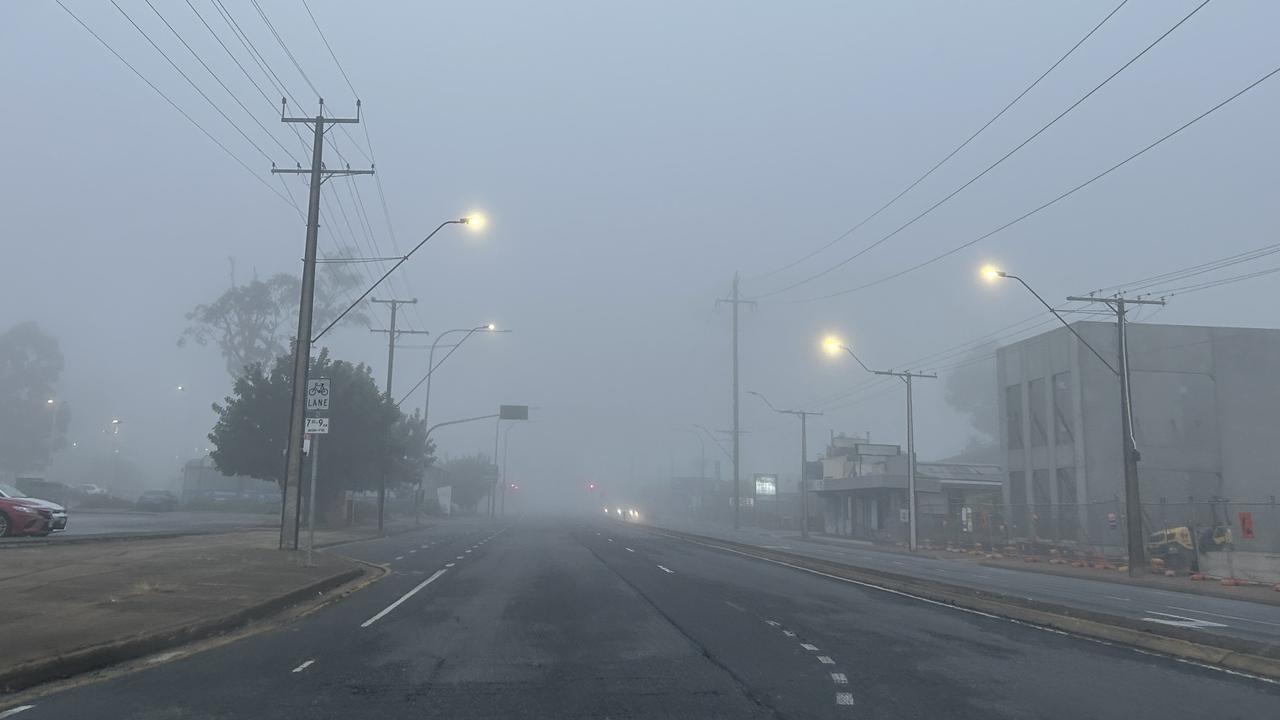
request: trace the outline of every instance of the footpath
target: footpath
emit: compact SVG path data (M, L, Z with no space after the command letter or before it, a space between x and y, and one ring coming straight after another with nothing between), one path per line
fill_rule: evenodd
M305 553L279 552L274 528L238 532L158 538L112 538L96 542L0 547L0 630L6 650L0 656L0 694L112 665L194 641L227 633L296 605L325 601L326 594L354 581L375 577L377 569L333 553L315 552L313 566L305 565ZM375 535L376 529L358 528L351 530L317 532L316 544L346 542Z

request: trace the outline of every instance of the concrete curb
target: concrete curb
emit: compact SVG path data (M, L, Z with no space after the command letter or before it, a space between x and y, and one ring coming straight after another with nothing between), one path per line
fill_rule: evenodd
M650 531L677 539L823 574L871 587L1105 642L1130 646L1161 655L1273 679L1280 679L1280 647L1227 636L1217 636L1187 628L1149 625L1138 620L904 575L858 567L691 533L648 527Z
M366 537L322 543L317 543L314 547L315 550L327 549L355 543L403 535L432 528L434 525L422 525L390 532L379 535L375 534Z
M267 617L316 594L329 591L364 575L368 570L363 566L343 571L227 615L156 632L143 634L45 659L34 661L0 672L0 693L12 693L41 684L100 669L196 641L227 633L253 621Z

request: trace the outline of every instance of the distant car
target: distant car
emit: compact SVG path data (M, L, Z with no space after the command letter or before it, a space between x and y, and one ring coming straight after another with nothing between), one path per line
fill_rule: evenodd
M109 494L107 489L95 484L88 483L79 485L76 489L82 494L96 496L105 496Z
M67 523L67 514L65 508L55 503L28 496L17 488L6 484L0 484L0 537L11 536L46 536L53 532L65 530Z
M147 490L138 499L136 505L137 509L144 510L167 512L176 510L178 505L178 497L173 493L166 490Z

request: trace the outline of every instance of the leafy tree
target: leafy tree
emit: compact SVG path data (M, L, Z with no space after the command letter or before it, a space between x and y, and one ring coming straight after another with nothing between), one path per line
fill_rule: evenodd
M331 386L331 432L320 439L317 489L320 494L317 507L331 507L337 494L345 490L366 490L378 487L384 472L389 486L417 483L433 458L420 415L404 416L396 405L380 392L368 366L330 359L325 349L311 362L310 377L329 377ZM231 395L212 407L219 418L209 436L215 448L210 455L220 472L282 482L285 469L292 375L292 356L280 355L267 373L260 364L249 365L235 383Z
M445 478L442 482L452 485L451 502L461 508L474 510L482 498L486 497L491 492L494 475L494 466L486 454L478 453L474 455L465 456L447 461L443 466Z
M288 273L278 273L264 280L256 278L246 284L234 283L211 303L198 305L184 316L191 323L177 340L180 347L191 341L201 346L216 344L224 358L228 373L235 379L248 366L257 363L265 366L281 355L291 351L291 340L295 333L300 292L300 278ZM323 264L317 272L314 299L313 327L317 331L342 312L362 281L352 265ZM357 307L342 322L368 323L368 317ZM344 250L344 257L351 254Z
M64 403L48 404L54 393L54 387L64 367L64 361L56 339L46 334L33 322L25 322L14 326L0 336L0 468L14 472L21 472L45 465L56 448L65 442L65 430L70 417Z

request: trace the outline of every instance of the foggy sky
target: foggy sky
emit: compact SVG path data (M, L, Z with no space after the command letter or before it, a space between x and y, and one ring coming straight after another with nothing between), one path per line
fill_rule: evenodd
M375 295L420 298L404 317L417 329L439 330L495 322L513 334L472 338L439 372L433 385L432 421L491 412L499 402L535 405L531 423L511 430L509 472L527 488L572 488L588 481L693 471L700 446L688 426L730 427L729 311L715 306L738 269L748 278L796 259L851 227L943 156L1052 63L1117 2L358 3L312 0L310 4L360 95L401 251L445 219L481 209L491 220L486 232L443 231ZM742 311L743 471L793 471L798 462L796 421L770 413L746 390L764 391L777 406L810 408L866 379L850 362L823 357L817 341L836 331L871 365L893 366L985 334L1038 311L1034 299L1013 285L984 287L975 272L987 260L1016 271L1050 300L1274 243L1277 87L1266 84L1160 148L1044 213L931 267L870 290L820 302L791 302L873 280L994 228L1111 165L1256 79L1276 62L1277 3L1217 0L1043 136L923 221L826 278ZM225 290L231 256L239 279L300 270L304 228L297 213L236 165L50 1L0 5L0 60L6 68L3 298L0 327L31 319L58 338L67 360L58 395L73 406L72 438L92 443L113 415L124 419L123 451L164 481L203 440L213 419L208 407L231 388L216 348L176 347L185 311ZM1134 0L987 132L873 223L796 269L742 286L747 296L768 291L839 260L906 221L1015 145L1155 38L1197 3ZM109 4L67 0L68 6L275 188L263 159L202 101ZM1166 323L1274 327L1273 276L1176 299L1157 318ZM262 3L334 113L353 113L354 101L299 2ZM902 443L902 397L896 389L810 421L811 456L831 429ZM182 2L156 5L286 147L297 144ZM923 460L955 454L973 431L945 402L942 381L917 386L917 448ZM282 167L292 164L207 77L141 1L120 3ZM287 85L314 112L314 97L246 2L226 1ZM385 373L385 337L350 326L325 339L335 357L370 362L380 385ZM484 423L439 432L439 455L492 451L493 425ZM403 348L397 355L397 387L406 390L425 372L426 350ZM372 179L357 179L382 250L391 251ZM335 138L353 164L365 162L341 134ZM321 252L338 248L331 228L321 228ZM211 4L194 2L220 30Z

